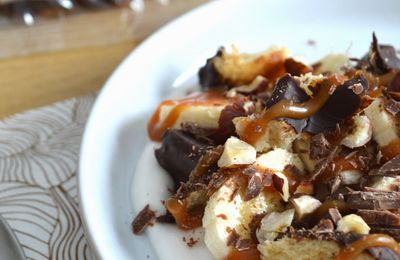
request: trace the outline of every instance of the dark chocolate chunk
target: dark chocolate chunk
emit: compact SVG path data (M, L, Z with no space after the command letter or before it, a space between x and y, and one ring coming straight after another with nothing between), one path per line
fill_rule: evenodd
M397 156L393 158L381 166L380 168L369 171L369 175L388 176L396 176L400 175L400 155L397 155Z
M400 192L373 191L353 191L346 194L346 198L347 206L351 209L400 209Z
M293 101L295 103L301 103L306 101L310 98L303 89L299 87L299 82L292 77L288 74L278 80L275 88L272 93L270 98L266 102L266 107L267 109L278 102L284 99ZM288 123L293 126L298 133L302 132L303 128L307 125L307 119L299 119L283 118Z
M336 225L337 223L342 217L338 209L336 208L330 208L328 211L330 219L331 219Z
M364 90L360 93L364 93L368 88L368 81L364 77L360 76L361 77L355 77L343 83L343 85L337 87L333 93L319 111L309 118L307 127L303 130L313 134L321 133L325 133L336 128L336 125L345 119L351 117L359 108L361 103L361 99L360 95L354 92L354 85L360 84Z
M396 116L400 111L400 101L397 101L391 98L386 100L385 99L384 106L385 110L390 113L394 116Z
M359 209L361 210L357 210L357 215L358 215L363 218L365 222L369 225L392 226L396 226L400 227L400 216L391 212L387 210L373 210Z
M191 171L196 167L197 163L201 156L206 151L208 144L201 142L190 135L180 130L170 129L163 134L162 146L154 152L159 165L167 171L173 179L175 183L175 189L179 186L180 182L186 182L189 178ZM180 161L176 159L180 157Z
M325 137L323 133L320 133L313 136L312 136L310 144L310 158L314 160L317 160L322 158L328 156L330 151L331 151L331 145L327 139Z
M299 76L313 71L313 68L308 66L301 62L297 61L292 58L286 58L284 62L285 70L293 76Z
M150 209L149 204L147 204L139 213L134 219L131 225L132 227L133 233L137 235L143 232L143 231L147 226L152 225L153 222L155 218L155 213L154 211Z
M395 239L396 241L400 242L400 228L390 227L389 227L371 226L371 230L370 233L383 233L389 235Z
M261 192L263 188L262 179L262 177L260 173L257 172L251 176L248 183L244 200L247 201L252 199L258 196Z
M236 117L247 116L247 112L246 111L243 107L244 103L242 100L237 100L231 105L226 106L221 112L218 123L218 128L215 133L212 137L218 144L223 144L228 138L232 136L236 136L236 129L234 123L231 121Z
M206 65L201 68L200 69L198 74L199 78L199 82L203 90L204 89L208 89L210 88L222 86L225 82L224 83L224 78L220 74L215 67L214 62L214 58L217 57L221 57L223 53L224 49L224 48L221 47L217 52L215 56L210 58L206 60Z
M368 58L370 64L374 71L379 74L383 74L387 72L392 69L396 70L400 70L400 59L394 47L390 45L380 45L374 32L373 35L373 40L369 51Z

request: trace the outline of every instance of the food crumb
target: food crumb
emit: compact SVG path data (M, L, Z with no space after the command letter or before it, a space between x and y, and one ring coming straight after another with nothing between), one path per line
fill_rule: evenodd
M185 242L188 247L192 247L197 243L199 242L199 239L196 239L192 237L188 238L184 237L182 237L182 241Z

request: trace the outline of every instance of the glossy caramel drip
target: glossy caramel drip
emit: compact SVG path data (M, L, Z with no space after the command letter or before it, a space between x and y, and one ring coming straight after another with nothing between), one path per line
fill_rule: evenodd
M183 99L177 100L166 100L159 104L148 123L147 128L148 134L151 140L156 141L161 141L162 136L165 131L169 128L173 126L178 119L181 113L187 109L192 106L209 105L219 105L226 104L228 101L224 96L222 91L210 91L206 92L196 93L187 97ZM160 115L162 107L166 105L170 105L174 106L167 116L163 121L160 121Z
M240 250L234 249L232 249L230 253L225 259L226 260L261 260L260 253L257 249L256 246L253 246L248 249L239 251Z
M296 119L300 119L309 117L316 113L325 103L328 99L330 95L331 87L334 85L339 85L339 80L335 76L331 76L322 82L319 92L315 96L309 100L303 103L294 104L293 101L287 100L282 100L272 106L268 109L264 111L261 117L254 120L248 121L246 126L243 131L240 132L239 135L241 139L251 144L255 144L265 133L268 122L276 118L285 117Z
M188 230L203 226L202 225L202 219L203 215L201 210L189 213L188 206L188 204L186 200L180 200L173 198L166 200L165 205L168 210L173 216L175 220L178 227L184 230Z
M390 249L400 255L400 247L398 243L391 237L387 235L381 234L373 234L364 237L354 242L348 246L344 247L334 259L335 260L351 260L356 259L356 257L360 255L365 249L372 247L385 247Z

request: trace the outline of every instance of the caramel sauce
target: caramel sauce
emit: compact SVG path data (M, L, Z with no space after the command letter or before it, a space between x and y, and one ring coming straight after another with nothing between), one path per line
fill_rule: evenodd
M256 246L253 246L248 249L239 251L240 250L234 249L232 249L230 253L225 259L226 260L261 260L260 252L257 250Z
M177 100L166 100L159 104L159 105L151 117L148 123L147 128L148 134L151 140L156 141L161 141L162 136L165 131L169 128L173 126L178 119L181 113L190 107L194 106L209 105L223 105L228 103L227 99L224 96L222 91L210 91L206 92L196 93L187 97L183 99ZM160 121L160 115L162 106L166 105L172 105L174 106L167 116L163 121Z
M173 216L175 220L178 227L184 230L188 230L203 226L202 225L202 219L203 215L199 212L194 212L194 214L190 214L188 210L188 206L186 201L184 200L179 200L172 198L165 202L165 205L168 210Z
M373 247L387 247L395 252L400 256L400 247L398 243L391 237L387 235L381 234L373 234L364 237L354 242L348 246L344 247L334 259L335 260L350 260L354 259L358 256L366 249Z
M392 142L385 146L381 148L381 152L383 156L386 160L389 160L397 156L398 155L400 155L400 138L393 140Z
M286 117L296 119L300 119L309 117L316 113L325 103L328 99L330 95L331 87L334 85L340 85L339 79L334 76L332 76L327 79L323 81L320 89L318 93L311 99L303 103L295 104L289 100L282 100L275 104L271 107L263 112L260 118L254 120L248 121L243 131L240 132L239 135L241 139L251 144L254 144L263 136L269 121L281 117Z

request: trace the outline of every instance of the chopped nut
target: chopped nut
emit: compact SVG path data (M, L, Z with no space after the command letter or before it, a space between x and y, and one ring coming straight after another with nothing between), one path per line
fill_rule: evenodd
M300 219L306 215L311 213L315 211L321 204L321 202L313 197L309 195L302 195L301 197L295 198L291 200L292 203L295 208L297 216Z
M294 209L290 209L280 213L278 212L273 212L267 215L261 220L261 224L260 228L256 231L258 241L261 243L267 240L273 240L277 237L279 233L284 232L292 223L295 211Z
M360 216L354 214L350 214L345 216L337 222L337 230L345 233L354 232L360 234L369 234L370 228Z
M280 194L283 200L286 202L288 201L290 196L289 189L289 182L287 178L284 174L280 172L276 172L272 177L273 184L275 188Z
M225 143L224 150L218 162L218 167L228 167L234 165L249 164L253 163L256 159L256 151L254 147L239 139L235 137L230 137Z

